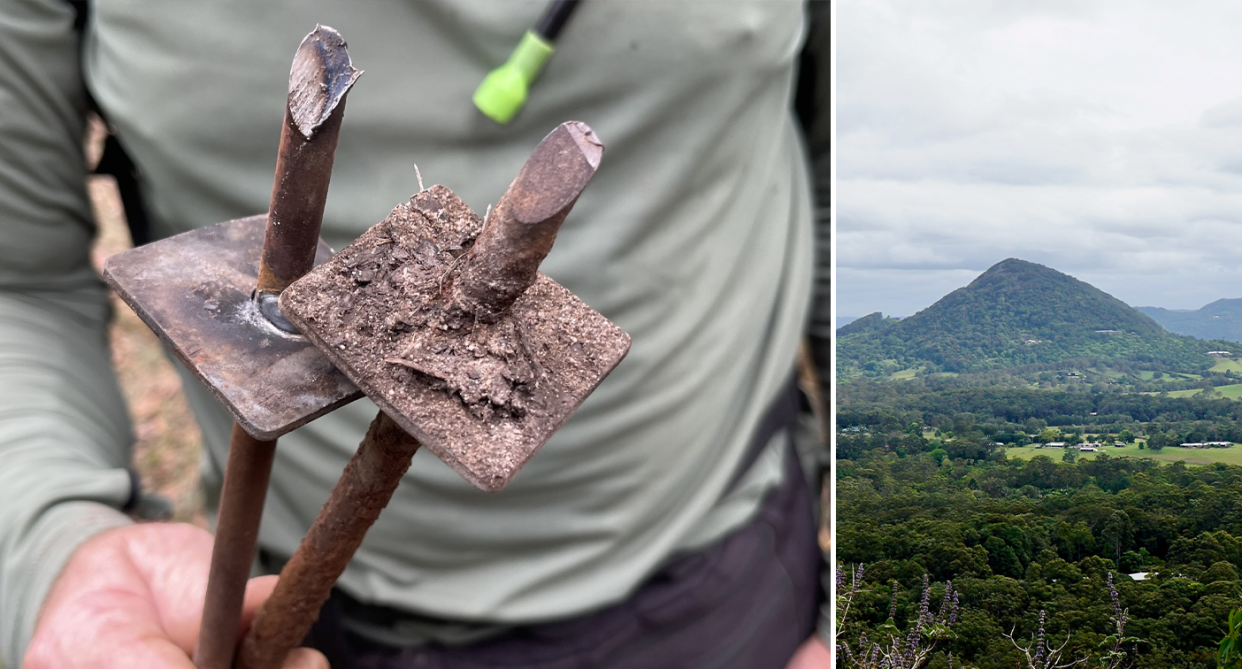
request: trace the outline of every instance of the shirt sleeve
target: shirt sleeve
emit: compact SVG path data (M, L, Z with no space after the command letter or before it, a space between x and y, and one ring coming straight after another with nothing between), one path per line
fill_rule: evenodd
M8 0L0 5L0 188L0 510L0 663L19 667L47 591L77 546L96 533L131 522L118 510L130 498L132 485L126 469L133 441L127 415L111 365L106 336L109 309L106 290L88 262L95 229L85 189L85 169L82 145L86 98L80 70L73 8L63 0Z

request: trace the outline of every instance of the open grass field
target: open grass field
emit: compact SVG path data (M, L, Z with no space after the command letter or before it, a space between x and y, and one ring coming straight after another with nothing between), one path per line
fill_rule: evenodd
M1149 370L1137 372L1137 376L1142 380L1147 381L1157 380L1158 381L1183 381L1189 379L1193 379L1197 380L1202 378L1201 375L1185 373L1165 372L1158 380L1154 376L1156 372Z
M1242 384L1231 384L1233 385L1220 386L1216 388L1225 398L1236 399L1242 398ZM1203 389L1190 389L1192 390L1172 391L1167 394L1171 397L1188 397L1200 394Z
M1165 372L1158 380L1154 376L1156 372L1149 370L1145 370L1137 373L1138 377L1142 380L1147 381L1157 380L1158 381L1183 381L1189 379L1193 379L1197 380L1202 378L1201 375L1185 373Z
M1236 445L1231 448L1207 449L1195 449L1175 447L1167 447L1158 452L1139 448L1135 443L1122 448L1106 447L1100 452L1107 452L1110 457L1124 456L1149 458L1166 462L1184 461L1189 465L1205 465L1219 462L1236 465L1242 465L1242 445ZM1063 455L1063 450L1058 448L1048 449L1038 449L1033 446L1006 448L1006 457L1027 460L1037 455L1045 455L1059 462ZM1083 453L1078 457L1086 459L1094 459L1100 453Z
M1238 373L1242 373L1242 361L1224 358L1221 358L1208 370L1212 372L1223 373L1231 371Z

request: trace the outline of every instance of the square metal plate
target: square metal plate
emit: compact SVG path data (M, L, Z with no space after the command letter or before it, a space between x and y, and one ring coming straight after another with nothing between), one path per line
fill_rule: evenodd
M250 297L255 285L267 217L253 216L187 232L114 255L106 261L102 275L129 306L234 415L239 425L257 439L271 440L362 396L360 391L305 337L287 334L273 327L259 312ZM320 264L332 256L332 250L320 240L315 262Z
M421 192L328 261L290 286L281 296L282 312L400 426L476 487L489 492L501 489L567 419L629 351L629 336L556 282L541 274L498 323L445 325L434 315L446 304L455 272L483 224L449 189L437 186ZM500 362L492 353L502 349L518 363Z

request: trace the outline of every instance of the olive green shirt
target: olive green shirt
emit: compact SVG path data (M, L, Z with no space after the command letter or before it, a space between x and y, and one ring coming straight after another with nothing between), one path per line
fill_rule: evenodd
M587 2L573 15L525 109L510 126L498 126L473 109L470 94L542 13L544 2L439 0L344 3L308 0L170 2L158 0L98 0L79 53L71 7L62 0L8 0L0 6L0 659L18 665L47 589L76 546L97 532L131 522L118 510L129 497L130 428L109 362L106 293L87 262L94 227L85 192L82 149L86 85L137 165L157 237L267 210L291 56L304 35L321 22L342 32L363 75L348 99L322 232L339 249L418 190L415 164L428 184L445 183L479 212L496 201L541 137L563 120L585 120L607 145L600 170L568 219L542 269L621 326L634 340L629 356L502 493L476 491L428 451L421 453L339 583L358 599L439 617L498 625L571 616L619 601L671 556L706 545L745 523L780 476L780 457L762 458L738 488L727 488L761 414L789 377L807 308L812 266L812 211L804 155L789 106L804 27L799 2ZM364 399L280 439L259 544L278 556L293 553L376 411ZM204 486L218 489L231 419L195 381L186 388L205 435Z

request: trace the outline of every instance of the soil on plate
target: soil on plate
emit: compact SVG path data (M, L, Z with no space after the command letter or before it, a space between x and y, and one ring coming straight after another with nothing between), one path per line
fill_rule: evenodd
M456 293L456 281L485 222L444 186L434 186L394 209L389 217L288 289L280 301L285 312L354 382L407 430L470 480L488 490L500 487L577 407L628 350L629 339L621 330L542 274L502 318L490 323L478 320Z

